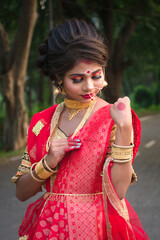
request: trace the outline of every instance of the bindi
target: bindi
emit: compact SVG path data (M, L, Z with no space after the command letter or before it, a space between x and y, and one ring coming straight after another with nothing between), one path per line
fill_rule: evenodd
M88 69L82 74L90 75L92 72L90 69Z
M122 102L121 102L117 105L117 109L120 111L124 111L126 107L126 105Z

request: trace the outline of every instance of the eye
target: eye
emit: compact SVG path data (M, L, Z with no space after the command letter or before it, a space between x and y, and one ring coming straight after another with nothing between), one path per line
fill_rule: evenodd
M98 72L93 74L92 77L93 80L99 79L103 76L101 76L101 72L100 71Z
M71 78L73 82L74 83L78 83L82 81L83 79L83 77L79 76L75 77L73 77Z
M97 80L95 79L100 79L102 77L100 76L92 76L92 79Z

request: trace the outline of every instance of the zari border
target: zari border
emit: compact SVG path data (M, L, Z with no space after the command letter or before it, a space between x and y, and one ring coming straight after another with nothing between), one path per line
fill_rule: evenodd
M21 237L20 236L19 240L27 240L29 236L30 235L25 235Z
M107 198L120 216L125 220L131 230L133 234L134 239L136 240L136 238L133 230L129 220L129 216L128 211L125 200L120 200L115 191L112 185L109 174L109 167L112 160L112 159L110 156L106 161L103 168L103 189L104 203L106 219L107 229L108 240L114 240L112 239L111 230L111 226L109 220L107 206Z

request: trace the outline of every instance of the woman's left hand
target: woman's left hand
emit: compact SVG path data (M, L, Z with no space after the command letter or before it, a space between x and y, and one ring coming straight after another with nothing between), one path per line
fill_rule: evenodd
M132 125L132 119L130 103L130 99L126 96L127 97L120 98L114 103L110 110L110 113L112 118L116 124L118 126L123 128L124 127L131 127Z

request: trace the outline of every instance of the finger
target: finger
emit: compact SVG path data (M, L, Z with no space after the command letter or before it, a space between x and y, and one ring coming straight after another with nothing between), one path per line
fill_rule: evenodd
M81 146L69 146L65 148L64 151L66 153L73 150L80 149Z
M51 145L55 147L58 146L60 147L68 144L68 143L67 139L54 139L51 143Z
M81 146L83 144L80 143L76 143L78 142L74 143L76 142L68 142L68 146Z
M70 142L80 142L80 139L76 139L68 138L67 141Z
M124 98L118 98L117 102L121 102L123 99Z
M76 145L75 146L81 145L81 143L79 139L78 138L78 142L77 139L68 139L68 145L70 146L74 145L72 146Z

